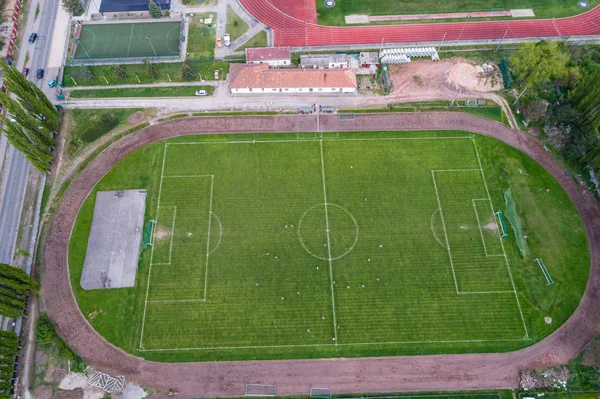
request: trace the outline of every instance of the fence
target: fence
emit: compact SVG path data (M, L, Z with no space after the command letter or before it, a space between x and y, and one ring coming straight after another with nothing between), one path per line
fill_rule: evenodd
M141 64L145 61L148 61L152 63L159 63L184 62L183 56L179 55L177 56L166 56L134 57L104 58L77 58L79 59L71 58L67 59L67 65L72 66L79 66L86 65L84 66L106 65L129 64Z
M510 72L507 58L505 56L498 65L499 68L504 82L504 85L505 89L509 88L512 83L512 79L510 75Z

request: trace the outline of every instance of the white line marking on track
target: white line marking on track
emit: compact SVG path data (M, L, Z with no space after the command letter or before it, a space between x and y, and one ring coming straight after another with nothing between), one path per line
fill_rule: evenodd
M266 140L262 141L258 140L254 141L250 140L228 141L182 142L168 143L171 145L195 145L218 144L258 144L281 143L317 142L321 140L326 141L375 141L414 140L441 140L464 139L471 139L471 136L450 136L446 137L400 137L362 138L341 138L329 139L325 138L313 139L279 140Z

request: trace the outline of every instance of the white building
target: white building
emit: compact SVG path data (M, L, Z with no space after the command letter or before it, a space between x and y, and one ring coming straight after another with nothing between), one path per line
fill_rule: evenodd
M246 62L252 64L266 64L270 66L287 66L291 65L291 54L290 47L274 47L270 48L249 48L245 50L246 56Z
M347 93L352 94L357 92L357 82L355 72L351 69L340 68L336 69L269 69L269 65L237 64L231 64L229 76L229 86L231 94L270 94L277 93L288 94L299 93L331 94Z
M332 68L348 68L348 54L306 54L300 56L300 64L301 68L319 68L323 69Z

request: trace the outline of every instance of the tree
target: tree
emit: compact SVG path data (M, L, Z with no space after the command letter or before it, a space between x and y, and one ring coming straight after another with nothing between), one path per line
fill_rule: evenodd
M545 115L549 105L548 101L542 100L536 100L528 105L524 113L526 118L527 122L536 122L542 119Z
M569 103L556 104L551 106L546 118L544 130L548 139L548 143L555 147L569 160L576 163L580 163L589 151L593 150L598 145L598 138L586 122L581 112Z
M181 66L181 67L180 71L183 79L188 80L192 80L196 77L196 73L192 67L186 62L184 62Z
M148 73L149 74L151 78L155 79L155 80L159 78L160 74L156 65L146 60L143 61L147 69Z
M127 74L125 70L119 65L114 65L113 68L115 72L115 73L120 79L125 80L127 79Z
M62 0L62 5L65 10L70 13L77 16L83 14L84 11L82 6L80 0Z
M578 110L582 112L587 123L592 127L597 129L600 128L600 86L598 83L600 79L600 65L595 65L595 66L585 71L584 76L580 83L569 93L570 100L577 106Z
M153 0L149 0L149 9L150 15L154 18L159 18L163 16L162 10L161 9Z
M54 327L46 315L41 315L38 321L38 324L35 331L35 341L44 344L50 344L56 338L56 334L54 328Z
M31 164L41 172L45 172L49 170L52 158L51 150L53 145L53 133L58 129L58 114L54 106L37 86L24 78L22 74L13 67L8 66L5 62L0 62L0 68L4 73L4 79L8 92L0 92L0 102L8 113L0 116L4 124L4 133L13 146L24 154Z
M528 42L521 46L510 58L510 63L514 73L522 82L524 86L530 89L535 89L539 88L555 79L563 79L568 77L569 71L567 64L569 60L569 55L565 48L564 44L551 41L543 41L536 43L532 42Z

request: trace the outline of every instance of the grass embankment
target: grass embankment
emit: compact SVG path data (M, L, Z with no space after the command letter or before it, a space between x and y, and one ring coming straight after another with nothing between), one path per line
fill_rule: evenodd
M236 51L242 51L248 48L267 47L267 34L265 31L261 31L258 33L241 46L236 49Z
M168 145L161 142L141 148L118 163L95 188L82 207L73 231L69 252L70 275L78 303L89 322L112 343L149 360L174 361L338 357L509 351L533 344L563 324L580 302L589 270L589 254L583 223L566 193L550 175L526 155L492 139L463 132L377 132L323 133L323 145L314 133L188 136L171 139L169 143L205 142L210 145ZM150 249L142 254L134 288L85 291L79 286L97 190L148 189L146 219L158 220L149 292L149 304L144 312L150 264ZM503 194L510 186L533 256L542 257L556 284L549 287L533 258L522 259L512 236L500 243L493 229L493 212L504 207ZM523 313L524 325L512 290L513 277ZM203 350L149 352L148 349L199 348ZM509 291L496 294L456 295L460 292ZM503 255L504 249L512 272L510 277L504 256L486 257L484 252ZM322 207L324 177L326 185L329 209ZM331 287L334 291L337 328L333 323ZM477 144L487 187L479 170L478 157L473 143ZM439 242L447 242L452 249L453 263L448 259L449 250ZM158 210L161 170L165 177ZM139 340L144 313L146 320L142 344ZM328 215L329 231L324 233L325 211ZM545 315L553 318L552 325L544 322ZM526 326L530 340L523 340Z
M147 67L142 64L121 65L126 74L126 79L120 78L115 72L115 68L111 66L91 66L87 67L92 73L92 79L85 79L80 66L66 66L64 72L63 83L65 87L71 87L75 86L74 79L78 86L92 86L107 85L106 81L111 85L165 82L181 82L185 81L198 82L202 79L207 80L214 80L214 70L220 70L219 79L223 79L229 70L229 63L222 61L214 61L210 62L198 61L189 61L188 63L195 72L195 78L191 80L184 79L181 73L181 69L182 63L166 63L156 64L159 75L157 79L153 79L148 72Z
M171 86L169 87L156 87L134 88L97 89L91 90L77 90L71 91L69 97L72 98L113 98L117 97L121 98L134 97L172 97L195 96L195 92L198 90L206 90L211 96L215 88L212 86Z
M248 24L238 15L234 11L231 6L227 5L227 15L226 32L230 34L232 42L242 36L249 28Z

